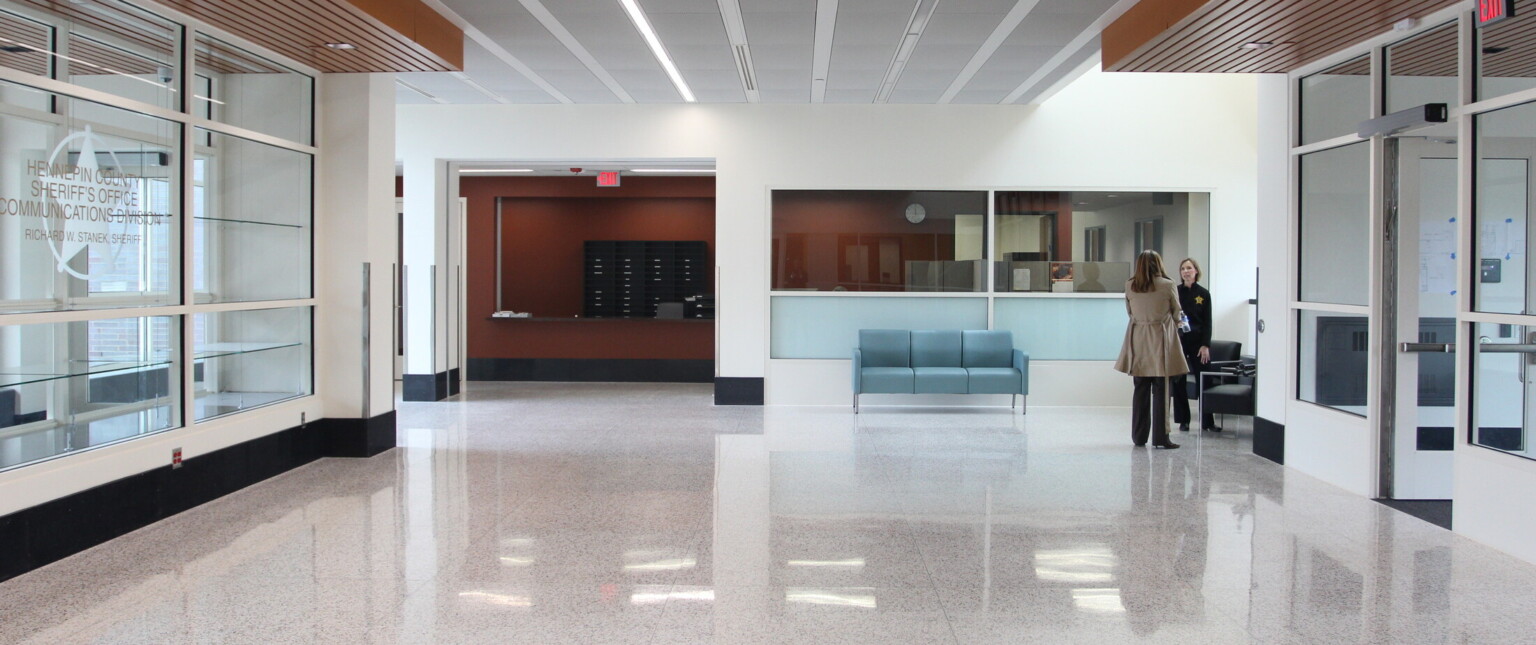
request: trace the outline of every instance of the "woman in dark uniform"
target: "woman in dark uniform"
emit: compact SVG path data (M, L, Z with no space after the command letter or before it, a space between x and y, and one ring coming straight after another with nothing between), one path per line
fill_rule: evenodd
M1180 282L1177 287L1178 298L1182 309L1188 317L1191 330L1180 334L1182 350L1197 384L1202 367L1210 361L1209 346L1211 338L1211 297L1209 291L1197 283L1202 274L1197 262L1191 258L1186 258L1179 263ZM1187 389L1181 381L1177 387L1171 388L1174 404L1174 419L1181 431L1188 431L1191 418ZM1215 426L1213 415L1202 413L1202 430L1221 431Z

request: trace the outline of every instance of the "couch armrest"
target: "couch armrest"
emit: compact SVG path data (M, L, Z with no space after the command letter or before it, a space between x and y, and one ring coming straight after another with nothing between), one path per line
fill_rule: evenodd
M852 352L852 390L855 395L861 392L861 379L862 357L861 349L855 347Z
M1012 361L1014 368L1019 370L1021 374L1021 390L1020 394L1028 395L1029 391L1029 356L1021 350L1014 348Z

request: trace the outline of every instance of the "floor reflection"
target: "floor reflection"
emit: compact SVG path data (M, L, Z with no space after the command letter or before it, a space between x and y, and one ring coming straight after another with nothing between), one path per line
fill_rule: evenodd
M59 643L300 642L933 643L1044 642L1525 642L1536 626L1529 613L1536 568L1252 455L1245 430L1183 437L1181 451L1135 449L1124 442L1127 410L1033 408L1026 417L998 409L868 407L857 417L844 409L714 408L708 387L653 385L475 384L461 401L401 406L401 448L373 459L319 461L0 586L0 642Z

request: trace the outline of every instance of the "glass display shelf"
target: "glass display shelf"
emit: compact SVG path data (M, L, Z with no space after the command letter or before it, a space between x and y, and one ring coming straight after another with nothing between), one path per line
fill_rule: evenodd
M86 359L69 360L64 364L49 364L0 367L0 388L5 388L83 376L92 376L169 366L171 362L169 357L149 360L124 360L120 358Z
M292 224L240 219L221 218L202 216L194 216L194 220L224 223L245 224L286 228L297 229L302 229L306 226L299 224Z
M299 346L304 343L298 342L217 342L199 344L194 353L194 358L198 360L238 355Z

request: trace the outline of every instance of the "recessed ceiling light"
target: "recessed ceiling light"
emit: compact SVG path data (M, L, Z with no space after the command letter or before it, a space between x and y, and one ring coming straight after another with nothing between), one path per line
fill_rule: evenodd
M1241 46L1246 49L1262 51L1272 47L1276 44L1272 42L1250 42Z
M335 50L351 50L356 49L356 46L350 43L338 42L333 43L324 43L325 47Z

